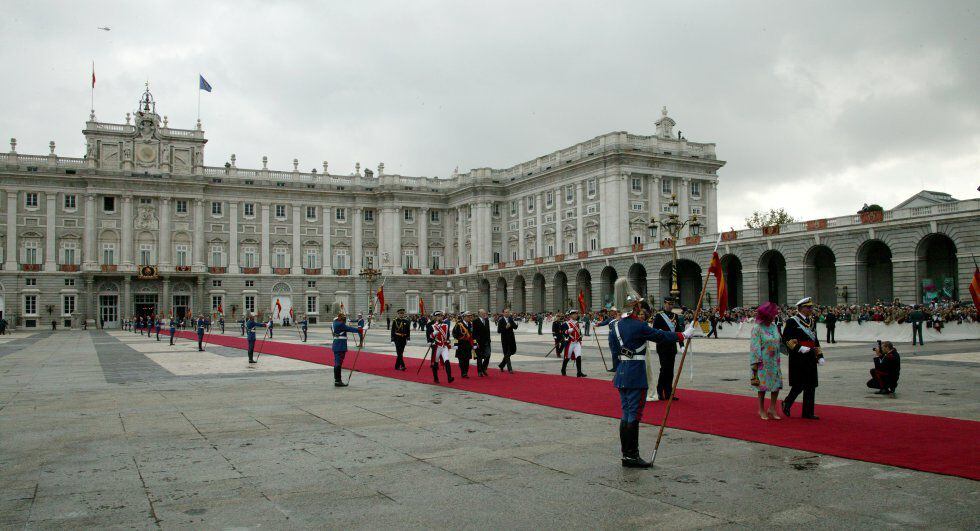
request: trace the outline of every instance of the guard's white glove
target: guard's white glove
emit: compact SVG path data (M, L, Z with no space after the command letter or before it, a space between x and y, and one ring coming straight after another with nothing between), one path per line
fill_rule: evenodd
M689 339L693 337L703 337L704 333L700 328L693 323L691 323L684 331L682 334L685 339Z
M808 347L804 346L800 346L799 349L799 353L804 354L808 353L811 349Z
M822 357L817 360L818 365L824 365L826 362L825 358Z

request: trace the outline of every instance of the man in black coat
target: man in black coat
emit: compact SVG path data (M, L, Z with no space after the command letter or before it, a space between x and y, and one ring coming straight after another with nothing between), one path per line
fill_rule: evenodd
M405 317L405 309L398 309L396 318L390 328L390 339L396 348L396 356L395 370L406 370L406 366L403 357L404 351L406 344L410 339L410 323Z
M490 339L491 333L488 312L484 309L478 310L478 316L473 323L473 331L477 344L475 351L475 355L477 362L477 371L479 376L487 376L487 371L491 355L491 346Z
M825 317L825 324L827 332L826 335L827 339L825 340L829 343L836 343L835 336L835 329L838 318L834 310L830 310Z
M678 342L656 342L656 349L660 364L660 370L656 388L656 395L648 394L648 401L670 399L673 383L675 358L678 351ZM654 316L653 328L668 332L677 332L679 328L676 315L672 312L675 301L671 296L663 299L663 310ZM647 363L649 369L653 364ZM674 400L679 399L675 395Z
M468 375L469 362L476 347L478 346L473 335L473 313L468 311L463 313L462 318L456 322L456 324L452 331L452 337L457 340L456 357L458 361L462 378L467 379Z
M790 390L782 404L784 414L790 417L790 408L797 397L803 393L803 418L815 420L819 418L814 414L815 400L815 390L818 385L817 365L823 363L823 357L816 331L816 320L813 316L813 302L809 296L797 302L798 313L786 320L781 339L789 353L789 378Z
M518 326L511 314L510 309L505 309L502 316L497 322L497 331L500 335L500 340L503 353L503 359L498 366L502 372L507 368L508 372L513 373L510 357L516 353L516 341L514 333Z
M875 348L874 368L869 371L872 377L867 383L867 387L879 390L875 394L891 394L893 398L900 374L900 355L890 341L883 341L879 348Z
M554 319L552 325L552 334L555 347L556 356L560 355L564 348L563 341L562 323L564 321L562 313L559 312L554 315Z

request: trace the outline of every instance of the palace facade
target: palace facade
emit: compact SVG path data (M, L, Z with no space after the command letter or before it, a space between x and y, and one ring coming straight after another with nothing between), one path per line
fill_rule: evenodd
M122 317L143 313L183 315L221 311L231 320L250 310L288 316L291 309L314 320L327 321L341 305L351 313L367 312L370 296L383 281L388 303L415 313L421 299L427 311L510 307L517 311L551 311L570 307L581 290L591 307L609 303L616 278L624 275L636 290L657 300L670 290L670 250L664 234L648 228L650 218L675 207L680 217L696 216L702 224L680 234L678 267L682 301L692 305L717 238L717 172L726 164L716 158L714 144L690 142L674 131L676 124L664 109L652 136L613 132L505 169L478 168L445 179L394 175L355 166L352 172L332 172L325 160L321 170L301 171L295 158L289 171L270 170L265 156L259 169L239 168L235 154L221 167L204 166L206 139L200 121L194 129L172 129L148 90L122 124L100 122L92 112L83 132L87 152L81 157L60 157L52 141L48 155L20 155L12 138L10 152L0 154L0 222L0 310L9 323L19 327L78 326L84 321L115 327ZM923 284L937 283L954 298L966 298L973 264L960 257L980 243L980 200L947 200L920 194L895 210L722 233L721 248L732 306L791 301L807 293L823 304L921 298Z

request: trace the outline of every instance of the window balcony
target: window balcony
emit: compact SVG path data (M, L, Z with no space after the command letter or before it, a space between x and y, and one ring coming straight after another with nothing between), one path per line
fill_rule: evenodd
M273 273L277 275L288 275L290 272L290 268L284 267L275 267L277 268L273 268Z
M241 267L240 269L242 274L248 274L255 275L259 274L259 268L257 267Z
M21 270L24 271L40 271L41 269L41 264L21 264Z
M322 270L319 268L304 268L303 270L304 274L309 275L320 275Z
M76 264L61 264L58 269L62 272L77 272L80 270L80 266Z
M118 270L118 266L115 264L101 264L99 269L103 272L115 272Z
M208 267L208 272L212 274L223 274L227 272L227 268L225 267Z
M181 266L177 265L179 266L175 266L175 271L180 272L190 272L191 270L191 266Z
M334 270L336 275L341 276L349 276L350 274L350 270L348 269L339 268Z
M555 254L554 261L557 262L561 262L564 260L565 256L564 254L557 254L556 256Z
M421 270L416 268L404 268L404 273L408 275L419 275L421 274Z

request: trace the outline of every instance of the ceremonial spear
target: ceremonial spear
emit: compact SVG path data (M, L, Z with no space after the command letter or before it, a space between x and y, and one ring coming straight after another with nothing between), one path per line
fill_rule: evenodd
M367 330L365 329L360 335L358 349L356 353L349 372L347 383L349 385L353 373L358 359L362 349ZM360 274L366 275L370 283L375 275L373 269L366 269ZM369 317L373 314L375 302L377 299L378 292L374 292L371 304L369 308ZM383 287L388 277L385 277L378 291L383 293ZM383 302L383 299L377 302Z
M660 426L653 454L650 460L651 466L654 462L660 445L671 407L683 368L685 359L691 344L691 338L687 338L677 372L673 380L671 393L667 403L663 420ZM697 303L695 311L692 318L692 324L696 324L700 313L705 295L711 275L709 271L705 276L704 284ZM719 236L713 251L712 256L717 250L721 240L721 233Z

